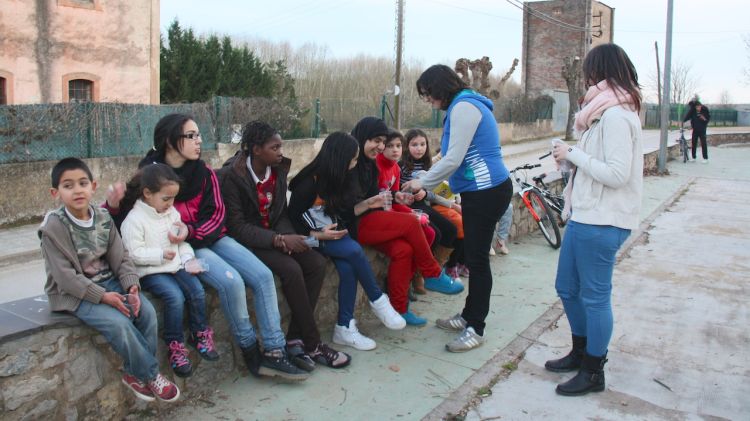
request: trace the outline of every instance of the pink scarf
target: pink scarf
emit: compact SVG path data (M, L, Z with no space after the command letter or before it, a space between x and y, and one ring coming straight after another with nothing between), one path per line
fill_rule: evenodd
M589 88L582 101L582 108L575 116L575 130L580 133L590 128L594 121L598 120L606 110L614 106L621 105L635 112L636 111L632 97L629 93L617 88L610 87L606 79Z

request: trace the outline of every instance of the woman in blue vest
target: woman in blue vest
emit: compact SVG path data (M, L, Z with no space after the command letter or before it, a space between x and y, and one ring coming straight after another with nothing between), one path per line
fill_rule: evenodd
M497 125L492 112L493 106L492 102L469 88L452 69L444 65L433 65L421 74L416 84L420 96L431 104L433 108L446 111L441 147L444 157L425 174L403 185L402 189L416 192L423 188L430 190L447 178L452 191L461 194L466 262L470 272L469 291L463 311L450 318L437 320L437 326L447 330L461 331L460 335L445 346L449 352L464 352L480 346L484 341L485 319L489 311L490 298L493 280L487 251L491 245L495 224L510 203L513 189L509 174L503 162Z

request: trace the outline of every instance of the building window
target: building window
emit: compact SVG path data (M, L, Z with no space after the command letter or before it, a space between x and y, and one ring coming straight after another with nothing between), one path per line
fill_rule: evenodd
M81 8L86 9L96 10L101 11L101 0L57 0L58 6L69 7Z
M5 105L7 104L6 85L6 78L2 77L0 77L0 105Z
M83 79L75 79L68 82L68 98L70 103L76 103L91 102L92 100L93 82L89 80Z

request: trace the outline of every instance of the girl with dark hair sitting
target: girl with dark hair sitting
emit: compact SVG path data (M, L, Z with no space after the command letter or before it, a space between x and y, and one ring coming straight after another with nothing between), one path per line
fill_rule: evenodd
M357 197L353 190L351 171L357 164L359 148L356 140L345 133L335 132L328 136L314 160L300 171L290 183L291 197L289 203L289 216L298 233L314 237L319 243L317 250L332 259L339 274L340 282L338 292L339 313L333 334L333 343L354 347L360 350L373 350L376 346L375 341L361 334L357 328L354 312L358 280L362 286L375 314L387 328L396 330L405 328L406 322L393 308L387 295L382 292L378 286L368 260L361 247L350 234L356 230L355 217L371 208L381 207L384 199L379 196L357 203Z
M278 276L292 316L287 333L287 350L293 361L300 368L311 371L317 363L333 368L342 368L348 366L352 358L345 353L334 350L321 340L314 313L325 275L325 258L305 244L305 236L296 234L287 212L287 177L292 161L283 156L281 135L268 124L258 121L253 121L244 126L240 148L235 156L229 159L218 173L223 197L227 211L226 225L231 236L250 250Z

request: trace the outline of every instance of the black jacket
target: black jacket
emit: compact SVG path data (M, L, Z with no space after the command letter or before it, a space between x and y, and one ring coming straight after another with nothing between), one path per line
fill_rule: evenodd
M702 104L700 113L698 113L695 106L691 106L688 112L683 119L683 122L690 120L693 131L697 133L701 133L705 134L708 123L710 120L710 113L708 107ZM700 116L704 116L705 120L700 118Z
M291 163L290 159L284 158L279 166L274 168L276 175L275 193L269 211L269 228L263 227L256 187L252 182L252 177L245 163L245 158L238 152L235 156L226 161L223 166L217 173L226 210L226 225L230 236L247 248L273 249L273 239L276 234L291 234L296 232L289 218L286 197L287 185L287 178Z

